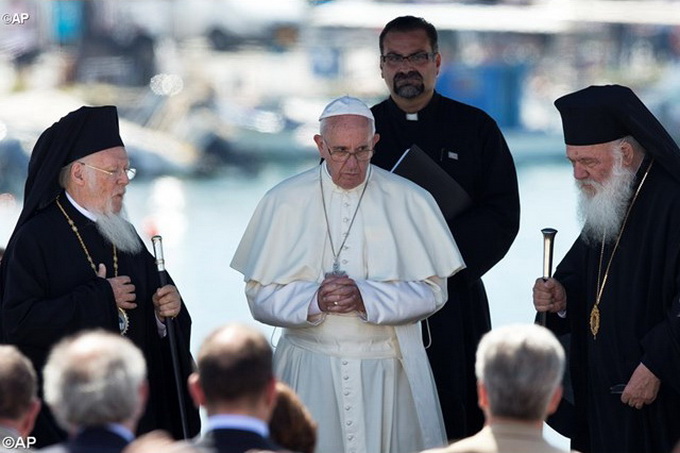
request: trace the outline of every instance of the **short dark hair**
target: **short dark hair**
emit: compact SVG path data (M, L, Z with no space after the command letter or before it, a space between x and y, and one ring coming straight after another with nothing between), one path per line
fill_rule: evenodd
M15 346L9 345L0 345L0 418L16 420L22 417L30 407L31 403L37 396L36 372L32 364Z
M273 377L273 352L266 339L259 331L243 325L229 324L216 330L207 337L200 349L198 357L198 370L199 380L208 404L219 402L230 402L240 400L244 398L254 398L263 393Z
M384 41L385 35L389 32L408 32L418 30L424 30L428 36L433 52L438 52L438 34L436 28L429 22L422 18L408 15L409 16L401 16L394 19L387 23L381 32L379 38L380 53L383 54L384 48Z

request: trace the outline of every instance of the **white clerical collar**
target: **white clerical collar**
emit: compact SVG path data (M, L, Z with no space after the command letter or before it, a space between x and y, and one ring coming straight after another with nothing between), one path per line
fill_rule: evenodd
M264 437L269 437L269 429L267 423L260 419L251 416L231 414L216 414L208 417L207 430L228 429L235 429L251 431L256 433Z
M95 222L97 221L97 219L95 215L83 207L78 204L70 195L68 192L65 192L67 198L70 203L82 214L89 219Z
M372 166L370 163L368 166L365 177L363 182L356 187L348 190L343 188L339 186L334 182L330 173L328 169L327 163L325 160L322 164L323 171L321 172L323 176L322 178L326 183L331 185L334 190L340 192L351 192L363 189L363 185L367 183L369 177L372 170Z
M418 121L418 112L414 112L416 113L407 113L405 114L406 120L411 121Z

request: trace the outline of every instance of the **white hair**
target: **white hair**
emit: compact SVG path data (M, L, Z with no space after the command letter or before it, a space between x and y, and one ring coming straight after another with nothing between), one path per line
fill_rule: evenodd
M565 365L565 355L562 346L553 334L544 327L531 324L516 324L495 329L484 335L479 344L476 356L476 378L483 383L488 393L489 407L491 413L495 416L531 421L544 419L551 398L561 382Z
M143 249L143 245L139 238L133 225L127 220L127 216L124 207L119 213L107 212L108 213L95 212L97 220L96 225L98 230L108 241L114 245L121 251L132 254L137 254Z
M96 210L91 210L97 219L96 225L99 232L112 244L121 251L132 254L139 253L143 247L134 227L128 220L124 205L118 213L114 212L111 199L109 201L103 212ZM93 178L89 178L87 183L91 191L96 191L97 187L97 181Z
M576 181L579 191L578 213L583 225L581 237L588 244L597 244L601 241L610 242L614 240L620 229L631 199L635 179L636 169L625 167L623 163L623 143L630 143L633 147L638 146L632 137L626 137L612 143L610 151L614 159L611 173L606 181L599 183L591 179ZM593 186L597 189L594 195L586 193L582 188L585 183Z
M53 348L44 369L44 397L60 425L66 430L86 426L98 426L110 423L121 423L140 416L142 403L139 399L139 390L146 380L146 363L141 351L128 339L119 335L102 331L91 331L65 338Z

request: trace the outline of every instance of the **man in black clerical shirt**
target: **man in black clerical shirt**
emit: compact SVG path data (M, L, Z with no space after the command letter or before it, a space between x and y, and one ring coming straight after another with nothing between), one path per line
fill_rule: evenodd
M112 106L100 107L83 107L67 115L42 133L32 152L24 197L24 206L0 266L0 314L3 342L17 345L31 360L38 371L42 370L49 348L63 337L85 328L104 328L127 336L142 350L148 365L150 392L147 410L139 424L139 432L162 428L181 438L182 430L165 321L166 317L175 317L181 386L186 394L186 379L191 370L189 347L191 319L175 286L171 283L162 287L153 256L147 251L132 225L124 218L123 203L126 188L134 174L119 133L117 110ZM39 447L63 440L66 434L58 428L49 410L43 406L33 433ZM191 435L197 433L199 424L197 410L189 408L186 415Z
M572 418L556 428L569 428L573 448L584 452L613 453L654 453L670 451L680 436L680 250L680 149L660 123L629 88L615 85L589 87L567 95L554 102L562 117L567 157L571 162L580 197L579 209L584 225L580 236L557 268L553 279L536 279L534 287L534 305L539 312L547 312L547 326L558 334L571 334L570 367L574 398Z
M455 439L470 436L482 428L485 419L477 404L476 382L474 367L476 349L481 336L490 329L489 307L481 277L507 253L519 229L519 196L514 163L503 136L493 119L481 110L444 97L434 90L441 63L436 28L422 18L403 16L390 21L380 33L380 64L381 74L390 92L390 97L372 108L377 132L382 136L375 149L374 165L390 170L405 151L415 145L421 149L458 183L462 191L447 198L435 197L446 214L446 204L459 206L461 198L469 199L464 210L449 215L446 219L467 266L465 270L448 279L449 299L444 308L429 318L429 328L423 328L425 344L431 344L427 351L437 385L448 438Z

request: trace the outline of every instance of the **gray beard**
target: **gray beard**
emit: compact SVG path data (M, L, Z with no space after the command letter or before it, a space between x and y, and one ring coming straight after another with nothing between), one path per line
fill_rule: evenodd
M405 74L400 73L396 75L393 81L393 91L399 96L406 99L412 99L417 97L423 93L425 88L420 74L413 70L412 72ZM418 82L410 82L406 84L398 85L397 82L403 79L416 79Z
M96 224L99 232L112 244L120 251L131 254L137 254L142 250L143 246L135 230L133 225L126 220L126 215L123 208L119 214L113 213L95 213L97 220Z
M622 166L621 162L617 161L608 180L603 183L598 183L594 181L576 181L579 188L579 202L578 206L579 218L585 223L580 236L587 244L594 245L603 241L607 243L612 242L618 234L628 207L633 191L633 184L635 176L635 171ZM588 182L596 188L595 195L586 194L579 184Z

